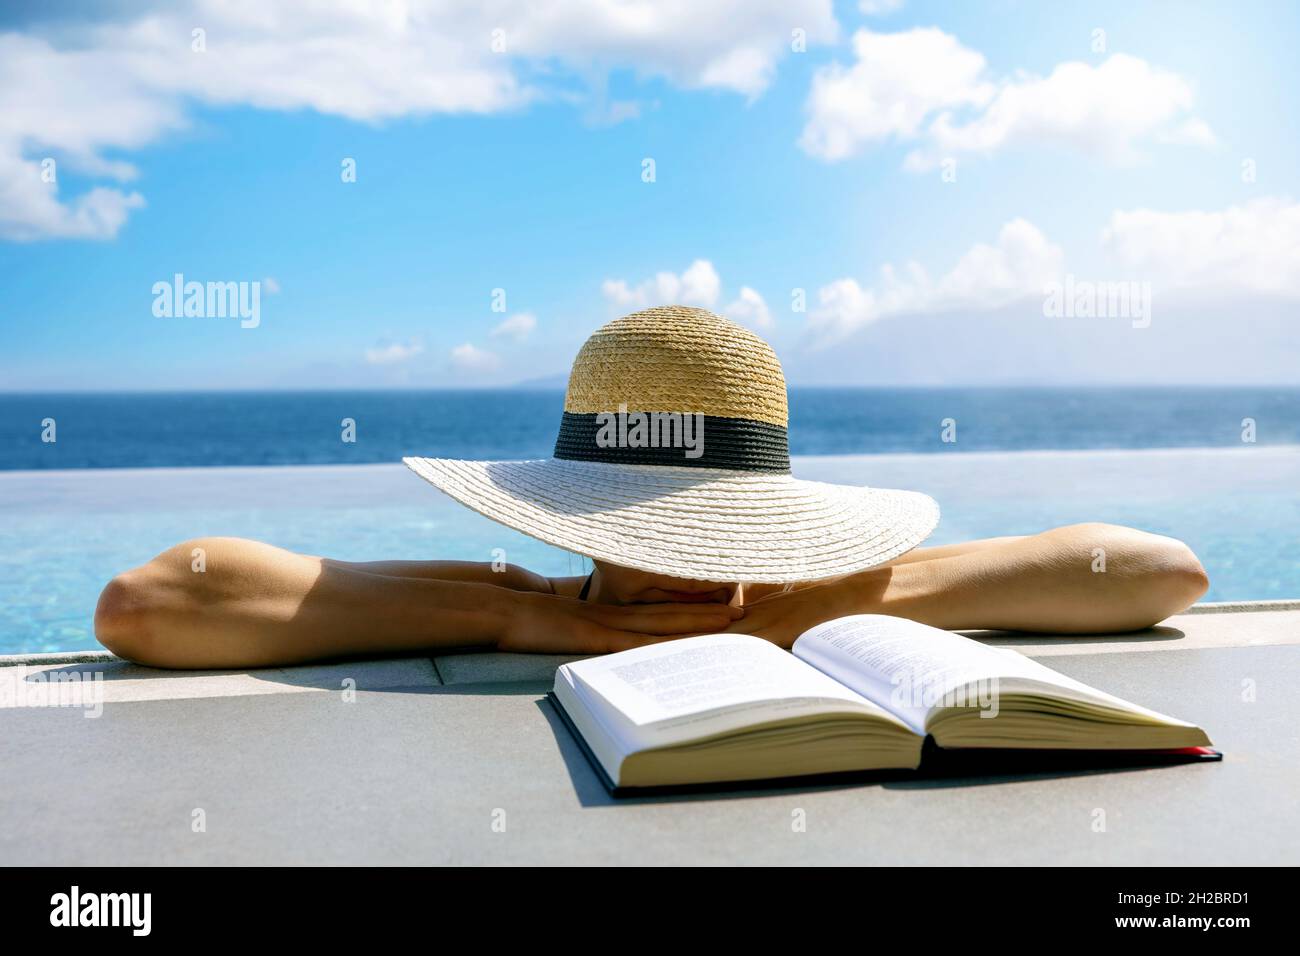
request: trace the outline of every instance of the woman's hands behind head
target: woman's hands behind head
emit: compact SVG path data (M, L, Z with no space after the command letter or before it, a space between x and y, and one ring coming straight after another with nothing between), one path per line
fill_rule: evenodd
M775 643L788 650L801 634L820 623L853 613L863 613L862 608L852 606L854 602L846 599L847 593L842 578L822 584L802 585L796 589L776 592L744 605L744 616L730 625L727 632L751 634Z
M508 592L506 599L508 607L503 632L496 645L498 651L564 654L598 654L620 651L664 640L725 631L743 616L743 609L719 603L674 603L618 605L593 603L567 597L527 592Z

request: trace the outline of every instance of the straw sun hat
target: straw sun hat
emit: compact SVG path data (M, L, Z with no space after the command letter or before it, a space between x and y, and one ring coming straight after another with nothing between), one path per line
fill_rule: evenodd
M592 558L650 572L703 581L785 583L828 578L880 565L912 549L934 529L940 515L935 501L922 493L801 481L791 476L787 438L787 394L781 367L771 347L748 329L701 309L672 306L641 311L610 322L587 339L573 365L553 458L523 461L473 461L408 457L403 462L421 477L475 511L537 539Z

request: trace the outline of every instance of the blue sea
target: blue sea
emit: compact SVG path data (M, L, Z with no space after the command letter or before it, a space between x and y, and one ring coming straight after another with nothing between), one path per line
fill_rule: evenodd
M563 390L530 391L505 389L477 391L358 391L0 395L0 470L379 463L399 461L405 455L507 459L550 456L563 405ZM1253 420L1256 444L1300 444L1300 388L880 388L794 388L790 397L792 455L1203 447L1241 447L1244 419ZM345 418L355 423L355 441L343 441ZM48 418L53 420L55 441L42 441Z
M497 525L449 500L396 463L406 454L512 459L549 456L564 402L561 391L493 391L0 395L0 654L95 649L91 622L98 592L110 577L185 539L213 535L251 536L289 549L353 560L442 558L486 561L503 547L509 560L549 574L580 573L583 560ZM791 392L791 437L795 474L809 479L923 490L938 500L944 514L930 544L1039 531L1081 521L1109 521L1180 537L1195 549L1211 576L1210 600L1300 598L1300 389L795 389ZM343 419L354 421L356 442L342 441ZM1243 420L1250 419L1256 441L1243 441ZM46 419L53 419L53 442L41 441Z

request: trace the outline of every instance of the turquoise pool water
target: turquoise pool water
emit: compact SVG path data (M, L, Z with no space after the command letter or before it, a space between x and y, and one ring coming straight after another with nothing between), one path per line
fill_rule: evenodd
M0 473L0 654L95 648L90 619L99 589L115 571L136 565L178 541L206 534L256 537L287 548L354 560L433 557L491 561L493 548L505 548L507 559L547 573L580 573L581 559L502 528L446 499L398 464L252 468L122 469ZM795 474L812 479L925 490L939 500L944 516L931 544L1037 531L1057 525L1094 520L1127 524L1180 537L1199 553L1213 582L1207 600L1300 598L1300 446L1258 446L1226 450L1089 451L829 456L795 459Z

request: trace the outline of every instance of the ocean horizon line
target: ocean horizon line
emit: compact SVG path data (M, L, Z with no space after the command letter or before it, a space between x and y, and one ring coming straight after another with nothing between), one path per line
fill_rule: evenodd
M0 396L0 471L382 463L413 455L480 460L538 459L551 456L565 405L565 390L455 390L93 393ZM1058 387L1046 388L796 387L789 390L788 447L795 456L1090 449L1209 448L1300 443L1300 388L1222 387L1121 389Z
M1153 457L1189 454L1241 454L1300 453L1300 442L1259 443L1218 446L1197 445L1138 448L1118 446L1111 447L1000 449L957 449L950 446L943 450L923 451L843 452L791 454L792 462L866 459L877 460L960 456L971 458L1024 458L1054 456L1077 457L1105 456L1126 457ZM213 471L218 470L267 472L281 470L340 470L389 469L406 467L401 459L364 462L306 462L298 463L183 465L123 465L38 469L0 469L0 480L25 478L70 476L96 472L121 473L135 471L157 474ZM545 460L540 458L496 459L497 460Z
M430 386L323 386L156 389L49 389L27 390L0 389L0 399L12 398L79 396L285 395L338 394L415 394L419 393L450 394L503 392L562 392L567 388L564 382L549 384L531 380L522 382L484 385ZM1244 391L1277 390L1300 391L1300 382L1257 383L1153 383L1039 382L1028 381L995 383L879 383L865 384L809 383L787 382L788 389L802 391L938 391L945 390L982 391L1015 390L1038 391Z

